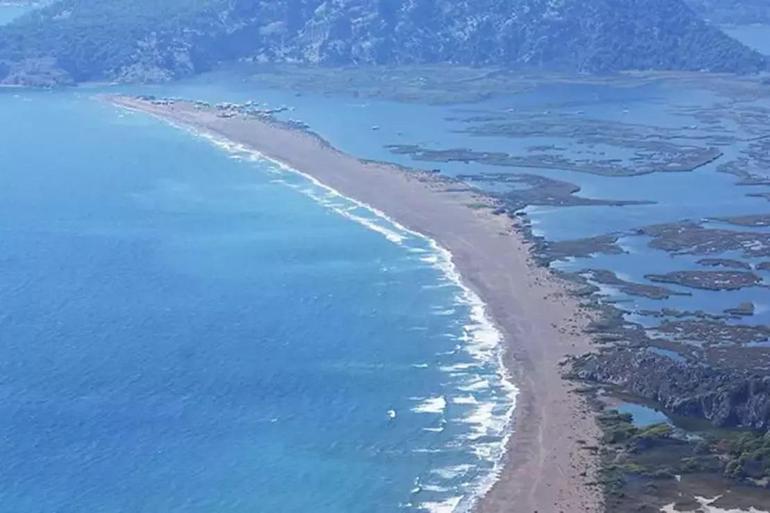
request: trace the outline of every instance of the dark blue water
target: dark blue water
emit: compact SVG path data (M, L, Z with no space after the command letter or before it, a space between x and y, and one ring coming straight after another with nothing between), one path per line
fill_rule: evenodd
M128 114L94 100L87 90L56 93L0 92L0 399L0 509L15 513L152 512L338 512L449 511L483 488L500 455L512 398L499 366L495 332L486 322L481 304L457 284L445 255L430 242L309 181L245 154L224 150L208 141L140 115Z

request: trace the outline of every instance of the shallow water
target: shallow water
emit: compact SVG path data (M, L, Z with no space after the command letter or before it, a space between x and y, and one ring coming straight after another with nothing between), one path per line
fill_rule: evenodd
M0 92L0 111L15 123L0 124L0 263L0 395L0 456L2 460L3 508L16 513L106 511L222 512L233 513L260 511L376 512L442 510L483 487L500 454L514 392L501 377L495 333L486 322L481 307L457 284L445 256L427 240L403 230L361 206L249 154L221 147L142 115L128 114L93 100L90 89L57 93Z
M140 115L127 114L90 100L93 88L73 92L1 94L2 110L21 122L0 127L0 158L13 164L0 177L0 314L4 407L0 448L9 485L5 500L18 512L141 511L337 511L452 510L488 479L501 450L511 400L487 329L447 271L445 257L423 239L297 175L280 170L236 148L221 147ZM516 152L531 145L564 140L469 136L455 118L471 111L518 109L581 112L587 117L678 127L695 123L670 109L722 100L707 90L681 91L659 83L633 87L555 85L477 104L440 106L259 89L230 74L214 74L167 86L120 87L115 90L217 101L256 101L293 108L282 117L301 120L338 147L357 156L440 170L448 175L489 173L483 164L418 162L385 149L391 143ZM707 166L695 172L620 178L557 170L524 171L579 184L585 197L654 200L654 205L624 207L528 208L536 232L554 241L628 230L650 223L767 211L767 201L747 196L734 177ZM646 273L696 268L696 256L674 256L649 248L644 237L623 238L625 253L562 263L567 269L605 268L642 283ZM628 311L666 306L715 312L752 299L758 307L755 317L730 322L756 323L770 320L765 288L722 293L702 291L660 302L610 293ZM12 444L10 434L26 433ZM635 319L653 326L655 319Z
M11 22L15 19L32 10L34 7L28 5L12 4L0 5L0 26Z
M593 85L553 84L540 86L530 91L471 104L449 105L429 105L386 100L258 88L226 73L207 75L177 86L178 96L215 101L258 101L272 107L288 106L291 110L280 117L302 121L340 149L364 158L388 161L423 169L439 168L446 175L497 173L528 173L577 184L581 189L579 195L590 198L649 201L648 205L555 207L533 206L526 209L535 234L550 240L567 240L618 232L630 232L645 225L727 216L770 212L770 204L763 198L746 196L750 192L765 192L769 188L739 186L737 177L716 171L719 164L738 155L745 147L744 139L757 136L729 119L721 119L720 133L727 133L737 141L719 147L726 156L693 172L657 173L628 177L602 176L558 169L491 167L482 163L437 163L415 160L409 155L396 155L385 147L390 144L418 144L432 149L469 148L478 151L500 151L519 155L532 145L547 144L569 146L575 142L565 138L477 136L462 132L468 126L456 119L475 113L546 113L550 117L570 115L589 119L677 129L697 144L698 138L715 135L712 130L687 111L734 100L720 89L660 81L635 85ZM597 255L557 265L571 271L589 267L609 270L647 284L644 274L703 268L694 262L703 257L675 256L647 247L645 238L629 237L620 242L627 253L622 255ZM726 293L670 286L675 290L692 294L663 300L649 300L618 293L612 299L625 301L618 306L626 310L672 308L699 310L715 314L749 300L756 304L755 316L729 321L749 324L770 323L766 288L756 287ZM761 97L745 104L761 109L770 107L770 99ZM505 190L508 184L490 183L482 186L494 191ZM635 320L651 326L659 321L635 316ZM634 151L616 147L612 150L622 154ZM730 229L753 230L749 228L726 227ZM758 272L767 281L767 272Z
M662 423L670 423L670 421L666 415L659 411L649 407L632 403L626 402L619 405L615 408L621 413L632 415L632 422L636 427L643 428Z

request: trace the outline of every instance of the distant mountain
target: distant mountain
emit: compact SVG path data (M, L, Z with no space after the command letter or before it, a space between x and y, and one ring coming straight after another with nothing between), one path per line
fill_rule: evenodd
M146 81L165 80L207 70L220 62L241 59L270 62L303 62L329 65L358 64L407 64L439 62L589 72L607 72L634 69L752 72L767 68L766 59L706 23L680 0L170 0L61 0L0 29L0 80L9 83L54 83L95 80Z
M699 14L716 24L728 25L737 24L770 23L770 0L686 0L693 9Z

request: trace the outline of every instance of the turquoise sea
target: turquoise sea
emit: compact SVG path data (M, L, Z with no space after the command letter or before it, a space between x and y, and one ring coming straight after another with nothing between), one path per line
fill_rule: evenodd
M27 4L20 4L9 3L4 5L0 3L0 25L2 25L10 22L35 8L34 6Z
M409 232L342 196L249 154L96 101L91 89L54 92L4 91L0 93L0 368L0 499L3 510L15 513L149 512L184 513L460 511L492 481L502 450L515 393L499 363L498 337L477 298L459 284L447 255L429 240Z
M574 239L618 232L624 234L618 241L623 253L615 255L596 254L554 263L554 267L575 273L588 268L610 270L622 279L649 285L648 274L709 269L697 262L705 255L672 254L649 246L649 238L634 234L637 228L653 224L690 220L723 230L767 232L767 227L743 228L712 220L717 217L768 213L767 199L749 194L768 192L767 185L744 186L736 176L718 171L720 163L736 158L752 138L762 135L762 126L731 118L733 112L770 112L770 99L761 94L737 94L714 84L658 80L627 84L544 84L516 94L506 95L471 104L435 105L357 97L346 94L323 94L258 88L247 80L225 82L220 74L212 74L178 85L180 96L218 101L258 101L272 107L289 107L281 117L301 121L343 150L363 158L395 162L404 166L428 169L437 168L449 176L495 173L529 173L578 185L581 197L646 201L650 204L622 206L530 207L525 209L535 235L551 241ZM714 108L728 137L719 147L725 157L690 173L656 173L627 177L602 176L559 169L502 168L471 162L425 162L389 151L387 144L416 144L433 149L459 148L525 154L532 144L582 148L574 139L535 137L474 136L465 132L467 125L459 121L465 116L520 112L524 115L547 112L550 119L575 116L643 129L649 127L676 130L698 146L715 132L695 114L702 109ZM770 325L770 300L766 287L770 282L770 271L757 268L753 271L764 281L761 286L728 291L713 291L668 284L670 290L681 294L663 300L634 296L614 287L596 283L600 297L625 312L625 320L647 328L651 336L657 337L663 309L721 315L728 309L750 301L754 307L754 315L724 319L730 325ZM642 405L626 403L641 423L665 418L661 411L651 415ZM742 259L755 265L768 258L747 259L735 251L708 256ZM481 185L497 192L510 185L495 183ZM624 155L635 150L615 147L605 149ZM671 350L662 354L675 360L683 355ZM756 341L748 345L766 347L769 341Z
M469 115L493 115L506 112L547 113L553 117L578 115L590 119L641 127L648 126L682 130L697 144L699 138L713 135L690 110L734 102L738 109L770 110L770 100L764 96L732 99L729 94L709 86L660 81L641 81L636 85L545 84L517 94L499 96L471 104L434 105L332 94L262 89L244 79L234 80L230 72L209 74L174 86L177 96L215 101L256 101L272 108L286 107L290 110L281 114L284 119L301 121L344 151L363 158L394 162L405 166L427 169L438 168L448 176L496 173L529 173L579 185L581 196L591 198L646 201L651 204L624 206L526 207L535 234L549 240L567 240L613 233L633 233L637 228L652 224L766 213L769 205L766 199L746 195L769 190L767 186L742 187L735 176L717 171L720 163L737 156L757 134L725 120L726 128L737 142L721 145L725 158L690 173L656 173L627 177L602 176L559 169L505 168L470 162L428 163L389 151L387 144L417 144L432 149L465 148L481 151L526 154L527 147L538 144L574 145L574 141L560 138L480 136L465 133L467 125L458 120ZM770 302L765 288L755 287L732 291L706 291L670 285L671 290L689 294L661 301L632 296L602 284L603 294L629 313L628 319L650 327L661 320L642 316L631 312L665 307L718 314L749 300L755 304L755 316L727 321L738 324L770 324ZM650 248L646 237L630 236L620 239L623 255L596 255L554 264L559 268L574 272L587 268L611 270L626 280L647 283L646 274L704 268L696 263L703 255L674 255ZM755 271L768 283L770 271ZM731 229L727 224L712 222L707 226ZM161 95L160 89L149 87L141 91ZM734 259L734 254L711 255ZM491 184L492 190L499 190L500 184ZM611 148L626 153L634 150Z
M247 152L95 101L101 87L53 92L0 90L0 462L0 509L15 513L112 513L395 512L463 512L495 479L516 394L499 362L499 339L477 298L461 286L447 255L430 241L313 182ZM303 121L337 147L360 157L431 168L435 165L390 152L386 144L418 144L437 149L458 147L516 153L531 145L566 141L469 136L457 120L471 112L578 112L588 118L677 128L699 123L680 110L725 101L719 93L705 87L679 88L659 81L632 86L552 84L470 105L431 105L260 88L230 71L169 85L107 88L110 92L144 93L214 101L251 101L290 108L282 117ZM616 178L559 170L510 169L576 183L586 197L654 201L650 206L528 207L535 233L553 241L631 230L650 223L767 212L769 205L713 165L688 173ZM746 300L756 304L756 315L729 323L770 323L770 304L764 287L728 292L697 291L662 301L633 297L603 286L605 296L630 312L667 307L719 313ZM647 273L699 268L694 257L650 249L645 238L629 236L620 241L626 252L558 263L565 269L602 268L642 283ZM481 164L440 164L447 175L487 173L491 169ZM628 319L653 327L657 320L629 313ZM770 101L760 98L749 105L770 110Z

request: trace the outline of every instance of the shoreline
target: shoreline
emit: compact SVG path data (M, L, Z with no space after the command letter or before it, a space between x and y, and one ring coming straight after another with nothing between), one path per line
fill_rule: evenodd
M373 210L403 228L435 243L438 249L448 252L446 260L454 265L460 286L477 296L502 337L503 362L518 391L503 463L493 485L478 499L473 510L483 513L601 511L601 490L595 485L598 467L596 455L585 448L598 446L599 429L584 398L574 392L575 385L561 378L561 365L565 358L589 352L592 340L581 332L588 318L575 299L568 296L565 284L532 260L530 247L510 217L492 213L496 206L489 198L434 175L406 171L394 165L364 161L338 151L319 136L269 119L242 116L220 117L215 109L196 106L190 102L154 103L134 98L112 97L107 100L117 106L155 116L178 127L192 129L255 152Z
M469 351L475 359L482 363L491 361L478 355L484 351L490 340L483 340L491 334L495 337L492 354L499 371L498 376L509 400L502 430L498 434L502 440L499 455L489 459L493 464L493 468L467 484L475 486L470 489L470 494L451 498L444 502L429 502L421 503L426 511L444 512L450 506L452 513L466 513L474 511L478 501L486 495L498 479L502 469L510 438L513 434L512 423L519 391L505 362L504 336L488 313L486 304L473 289L466 285L455 264L453 255L433 238L405 227L381 211L370 205L349 197L318 180L313 176L268 157L258 151L188 126L182 126L154 114L155 118L179 129L187 131L197 137L202 137L235 156L248 152L249 157L268 162L286 172L300 176L317 187L369 211L379 219L384 220L401 233L391 233L389 229L374 225L365 220L338 210L334 207L329 207L340 215L382 235L392 243L403 246L402 233L423 240L437 256L437 260L427 264L441 272L447 280L460 290L457 299L469 308L469 324L464 327L467 345L481 346ZM318 136L313 134L326 148L335 149ZM309 194L313 199L326 206L321 199ZM368 164L378 164L373 161L361 161ZM398 168L403 172L408 172L407 168Z

